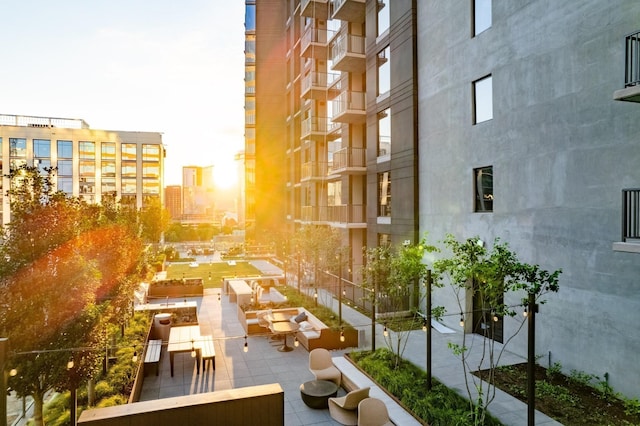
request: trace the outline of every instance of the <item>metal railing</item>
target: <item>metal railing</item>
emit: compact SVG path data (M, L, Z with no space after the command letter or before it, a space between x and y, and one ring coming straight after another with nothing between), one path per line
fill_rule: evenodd
M640 84L640 31L629 35L625 39L625 87L636 86L634 85Z
M631 189L622 189L622 242L635 241L640 242L640 188L635 188Z

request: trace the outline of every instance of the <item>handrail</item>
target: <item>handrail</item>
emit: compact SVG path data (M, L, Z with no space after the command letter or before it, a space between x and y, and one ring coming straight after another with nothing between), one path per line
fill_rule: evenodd
M622 241L625 242L632 240L636 240L640 241L640 188L622 189Z

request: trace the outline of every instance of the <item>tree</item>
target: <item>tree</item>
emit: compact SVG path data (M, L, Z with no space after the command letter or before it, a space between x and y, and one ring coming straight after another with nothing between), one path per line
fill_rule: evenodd
M467 342L467 333L463 334L462 344L448 344L454 353L460 357L464 372L465 384L476 424L483 424L487 408L495 397L496 388L494 378L494 373L507 346L523 328L525 322L516 318L516 307L505 302L511 299L510 295L524 291L527 295L534 294L538 303L545 303L543 297L550 292L557 292L560 270L550 273L540 269L539 265L530 265L519 261L515 253L510 250L507 244L496 239L491 249L487 249L485 245L478 237L470 238L462 242L457 241L453 236L448 235L444 243L451 253L450 257L440 259L434 262L435 275L439 286L444 286L446 280L454 293L461 317L461 325L467 324L477 318L478 324L473 324L482 334L481 356L477 365L471 365L471 359ZM504 318L512 317L518 322L513 333L505 339L503 344L499 349L496 345L496 324ZM478 378L474 375L469 379L468 371L489 370L488 377ZM472 390L476 392L477 398L474 398Z
M160 199L158 198L150 198L148 203L142 209L140 213L142 232L142 236L147 242L154 243L160 242L163 233L168 229L169 225L170 216L167 210L161 206Z
M73 384L91 377L95 372L100 356L97 347L104 347L103 323L109 319L109 314L122 319L131 305L132 285L143 271L142 243L118 209L104 209L54 191L51 183L54 170L49 168L47 175L41 175L36 167L23 166L9 173L11 185L7 195L11 198L12 220L3 231L4 238L0 247L0 332L9 338L15 354L11 361L19 373L9 381L19 396L33 395L35 403L35 423L42 424L42 406L45 393L51 388L66 389ZM67 371L67 362L73 360L73 370Z
M298 229L293 238L293 244L301 257L305 266L305 273L313 277L314 286L317 288L322 284L319 278L320 272L325 270L328 265L335 262L335 256L341 247L341 241L339 232L334 228L312 225L307 225Z
M415 312L408 311L409 301L416 288L415 283L423 282L426 277L428 266L423 263L424 253L437 251L436 247L428 245L425 238L416 244L403 245L395 248L387 245L370 248L366 250L366 257L367 263L363 271L363 286L369 290L373 310L384 302L385 318L385 326L395 331L386 335L384 340L387 346L395 355L395 366L398 367L413 327L408 327L404 325L408 316L414 317Z

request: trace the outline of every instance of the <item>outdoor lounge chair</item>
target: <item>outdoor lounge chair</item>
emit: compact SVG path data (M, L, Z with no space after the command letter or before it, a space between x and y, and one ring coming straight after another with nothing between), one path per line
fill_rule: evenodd
M336 385L340 386L341 380L341 373L339 369L334 366L330 352L326 349L322 348L315 348L309 354L309 368L311 372L315 377L316 380L324 380L333 381Z
M395 425L390 420L388 411L384 402L377 398L365 398L358 404L358 415L357 426L391 426Z
M356 389L348 393L342 397L337 397L329 398L328 403L329 411L332 418L343 425L350 425L354 426L358 424L358 407L360 402L366 398L368 398L370 389L368 386L364 388Z

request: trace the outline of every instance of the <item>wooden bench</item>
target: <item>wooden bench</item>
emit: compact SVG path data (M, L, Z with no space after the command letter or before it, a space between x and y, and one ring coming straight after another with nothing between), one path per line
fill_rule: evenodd
M211 361L212 367L215 371L215 354L214 343L213 339L211 335L205 335L201 337L199 344L201 351L202 364L202 368L203 372L206 371L206 361L209 360Z
M352 390L366 387L370 387L369 397L374 397L382 400L385 404L392 422L396 425L411 425L420 426L423 424L418 420L367 376L343 356L341 357L332 357L332 362L341 372L341 386L348 392Z
M144 362L145 366L148 365L155 364L156 370L156 377L159 373L159 363L161 355L162 345L162 339L155 339L153 340L149 340L146 349Z

